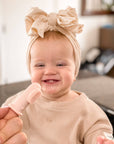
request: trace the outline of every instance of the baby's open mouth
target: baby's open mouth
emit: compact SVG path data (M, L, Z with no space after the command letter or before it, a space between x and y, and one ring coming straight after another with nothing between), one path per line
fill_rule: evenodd
M49 84L47 83L51 84L59 82L59 80L55 79L45 79L47 80L43 80L43 82Z

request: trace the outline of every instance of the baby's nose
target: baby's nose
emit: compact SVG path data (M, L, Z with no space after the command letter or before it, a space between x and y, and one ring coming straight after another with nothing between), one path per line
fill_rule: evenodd
M48 66L45 70L45 74L48 75L53 75L57 73L57 71L55 67L53 66Z

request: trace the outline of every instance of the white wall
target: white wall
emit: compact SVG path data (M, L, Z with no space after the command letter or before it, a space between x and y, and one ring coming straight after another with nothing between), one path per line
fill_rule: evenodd
M79 22L83 24L84 24L84 29L82 34L77 35L77 39L78 39L81 46L82 52L83 55L89 48L95 47L99 45L99 28L103 25L108 24L112 24L112 16L83 16L85 17L80 16L80 4L81 0L0 0L0 4L2 4L2 22L0 17L0 29L2 25L6 28L6 32L2 32L2 37L0 40L0 61L2 64L0 65L0 69L2 76L0 83L10 83L30 79L30 77L27 71L26 64L26 51L28 40L25 30L24 18L25 14L31 6L37 6L49 12L53 11L57 11L62 8L63 9L64 9L69 5L75 8L76 8L77 12L79 16Z
M2 21L2 9L1 0L0 3L0 57L1 57L1 41L2 33L1 35L2 31L1 25ZM2 65L1 58L0 60L0 84L2 80L1 67L1 63Z
M0 66L1 75L2 77L0 82L3 84L6 83L10 83L25 80L30 78L26 67L26 50L28 42L28 38L26 34L25 29L24 17L29 8L33 6L38 6L43 9L46 9L47 12L53 11L54 7L53 0L46 0L48 1L43 0L39 0L35 1L31 0L1 0L2 8L2 12L3 16L2 22L0 26L0 27L4 26L6 30L6 31L2 33L2 38L0 41L1 43L2 41L2 45L0 48L1 53L0 60L2 63ZM47 3L45 6L44 3L47 2Z
M0 0L0 83L2 83L4 74L3 72L4 70L3 71L4 67L4 64L3 66L4 62L4 60L5 56L4 58L3 48L4 44L3 39L4 36L3 29L4 31L3 26L3 7L2 0Z
M25 67L25 58L24 60L25 54L25 46L26 42L24 24L24 19L23 14L25 10L24 6L27 6L21 2L23 1L8 0L4 0L2 1L3 7L3 24L5 28L5 32L2 34L4 35L2 38L3 43L2 48L2 56L3 54L2 61L2 83L7 83L14 82L19 80L24 79L24 75L28 74L27 73L24 67Z

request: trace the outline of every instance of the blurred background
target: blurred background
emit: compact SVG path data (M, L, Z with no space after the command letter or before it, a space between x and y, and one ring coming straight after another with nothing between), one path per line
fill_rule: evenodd
M114 0L71 0L33 0L0 0L0 84L4 84L22 81L30 79L30 77L27 71L26 62L26 53L28 41L28 38L25 31L25 26L24 19L25 15L29 9L33 6L37 6L42 9L48 12L48 13L53 11L56 12L60 9L64 9L70 6L76 9L79 19L79 23L84 24L83 32L77 35L77 38L80 44L81 49L82 53L82 62L81 69L88 69L98 74L103 75L109 74L112 78L114 75L113 71L114 63L114 52L113 54L114 46Z

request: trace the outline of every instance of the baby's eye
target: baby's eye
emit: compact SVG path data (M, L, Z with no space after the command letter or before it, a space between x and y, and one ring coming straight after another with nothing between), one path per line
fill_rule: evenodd
M44 67L46 65L44 64L36 64L35 67Z
M58 63L57 66L61 67L62 66L66 66L66 64L64 63Z

